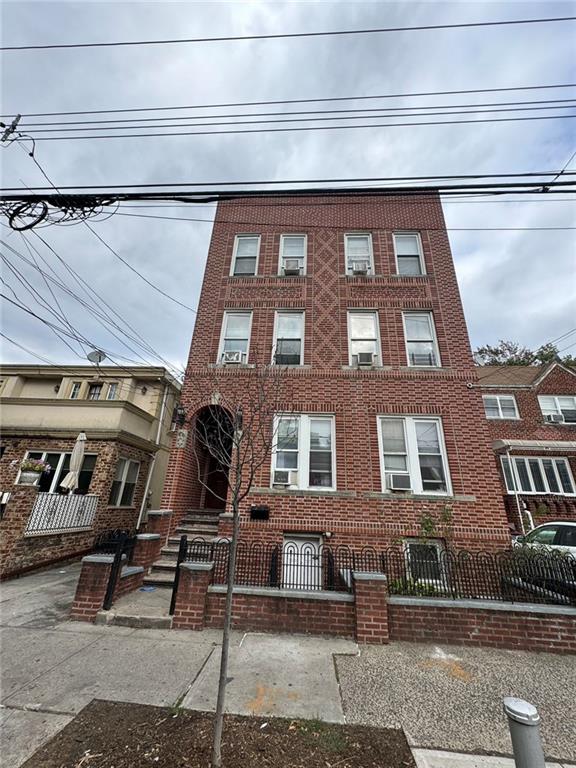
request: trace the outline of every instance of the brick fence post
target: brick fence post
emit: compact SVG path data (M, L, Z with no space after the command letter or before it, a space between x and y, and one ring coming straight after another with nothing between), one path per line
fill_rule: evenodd
M71 620L84 621L92 621L103 605L114 557L113 555L87 555L82 560L82 567L70 615Z
M146 533L159 534L163 545L165 544L170 532L171 520L173 514L172 510L149 510L147 516Z
M146 573L152 565L159 557L163 542L160 534L156 533L146 533L136 535L136 542L132 558L132 566L143 567Z
M388 618L388 600L387 577L383 573L367 572L353 572L355 599L356 623L356 638L359 643L385 644L389 643Z
M207 591L212 579L213 563L187 562L180 564L180 577L173 621L173 628L199 630L203 628L205 616Z

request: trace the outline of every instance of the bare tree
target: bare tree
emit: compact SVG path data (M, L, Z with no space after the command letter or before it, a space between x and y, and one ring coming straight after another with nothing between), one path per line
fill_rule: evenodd
M193 443L200 483L231 509L233 526L228 555L228 570L220 669L213 741L212 768L220 768L222 762L221 751L232 611L233 593L240 526L240 506L252 488L259 469L270 459L275 441L280 417L292 412L286 390L287 378L283 366L256 364L248 368L217 367L208 372L204 371L193 380L193 388L199 402L211 402L191 422ZM212 457L227 479L220 494L205 476L203 462Z

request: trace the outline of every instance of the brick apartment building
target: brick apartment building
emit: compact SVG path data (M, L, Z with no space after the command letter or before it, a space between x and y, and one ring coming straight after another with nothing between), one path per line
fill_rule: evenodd
M544 366L485 366L478 369L480 391L483 395L486 416L509 521L519 531L528 530L534 525L553 520L576 519L576 371L557 363Z
M272 456L260 469L241 511L241 538L279 543L293 541L384 547L403 540L408 552L426 533L427 545L491 550L510 546L509 529L491 445L490 425L485 418L440 200L436 193L407 197L355 193L332 196L320 195L225 199L218 204L181 402L189 420L200 417L212 403L210 392L199 398L196 383L208 371L221 370L221 380L241 381L258 355L283 366L290 398L285 408L297 410L295 434L280 436ZM190 430L183 430L173 444L162 505L173 510L172 532L189 511L205 511L220 506L201 483ZM251 519L252 504L270 508L268 520ZM217 533L229 534L231 521L222 508Z

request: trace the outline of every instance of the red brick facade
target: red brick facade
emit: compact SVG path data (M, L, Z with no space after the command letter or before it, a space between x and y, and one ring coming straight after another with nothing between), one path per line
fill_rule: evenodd
M242 509L242 537L279 541L286 532L331 533L331 544L386 545L405 535L419 536L424 517L436 523L438 531L459 546L475 549L507 547L510 540L479 390L471 387L476 376L440 202L437 196L405 199L373 197L318 198L234 200L219 203L209 252L182 399L189 420L210 401L211 391L199 395L199 381L216 364L224 311L233 309L253 311L249 361L271 359L275 309L305 311L304 365L286 370L287 408L303 413L333 414L335 418L336 490L332 492L271 489L270 460L259 469L254 486ZM446 496L383 494L376 419L378 415L437 415L442 421L452 492ZM174 525L188 509L204 506L205 500L190 440L184 449L173 444L162 505L175 510ZM360 308L378 312L383 367L364 371L349 367L347 311ZM407 368L402 312L420 310L433 312L442 368ZM396 275L393 231L419 231L427 274L413 278ZM344 232L371 232L375 275L353 277L345 274ZM278 277L279 241L282 233L307 234L307 265L305 277ZM235 235L243 233L261 234L257 277L230 277ZM225 389L227 380L236 387L249 372L241 368L226 368L219 375ZM249 519L250 504L268 504L271 519L260 523ZM439 520L450 518L450 525L440 530Z
M34 535L26 535L25 530L37 492L36 488L15 484L19 465L27 451L71 452L74 446L74 439L32 438L4 438L4 453L0 462L0 489L10 493L11 497L0 521L0 574L2 578L68 558L82 556L90 551L96 535L103 530L119 528L134 529L136 525L141 507L150 459L150 455L145 451L114 441L88 440L85 452L98 454L88 493L98 495L98 509L90 531ZM114 507L107 504L119 457L137 460L141 465L131 507Z
M513 395L516 401L519 419L487 419L490 442L519 440L541 442L542 446L529 449L514 446L511 450L511 456L531 456L564 457L568 460L573 480L576 480L576 424L553 424L545 422L538 400L538 395L576 396L576 373L554 364L546 367L533 367L532 383L525 383L528 372L509 365L503 369L491 368L480 372L480 389L483 395ZM535 525L552 520L576 520L576 495L530 494L519 492L517 501L515 494L508 494L504 480L499 455L495 454L494 460L504 495L504 501L510 523L518 530L522 529L518 511L518 503L530 512ZM545 443L558 443L573 444L572 450L564 450L553 447L547 448ZM524 524L529 523L525 515Z

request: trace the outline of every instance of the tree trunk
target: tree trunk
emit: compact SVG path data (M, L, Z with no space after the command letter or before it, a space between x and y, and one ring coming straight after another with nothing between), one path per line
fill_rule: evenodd
M236 498L232 500L233 516L233 532L230 547L228 570L228 580L225 605L224 622L218 692L215 716L212 759L212 768L221 768L222 763L221 752L221 747L226 689L229 648L229 642L231 625L233 592L237 546L239 535L240 522L238 504Z

